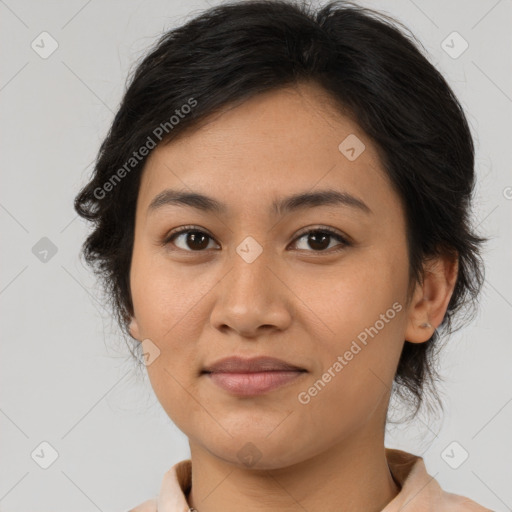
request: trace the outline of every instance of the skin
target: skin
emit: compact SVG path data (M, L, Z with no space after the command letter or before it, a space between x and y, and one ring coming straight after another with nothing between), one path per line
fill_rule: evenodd
M167 415L189 438L193 471L189 503L200 512L276 510L289 511L379 511L400 492L387 465L384 443L385 421L393 379L405 338L412 343L424 343L443 319L457 276L457 261L445 255L429 262L423 284L416 284L409 304L406 299L409 284L404 212L400 199L383 172L375 146L353 121L335 111L324 91L313 83L266 92L208 119L196 129L153 151L145 165L137 202L135 235L130 280L134 309L130 332L136 340L150 339L161 353L147 368L151 384ZM229 394L200 373L204 366L230 355L277 357L308 370L299 378L271 392L255 397L240 397ZM347 206L319 206L278 216L269 212L272 199L327 188L348 192L367 203L371 215ZM305 405L298 400L298 394L309 389L365 329L371 326L397 302L403 307L331 381ZM148 205L165 188L200 192L227 204L228 214L206 213L187 206L168 205L148 214ZM327 238L322 250L298 230L330 227L353 242L345 247L334 237ZM203 246L183 234L165 246L161 243L172 230L189 224L209 235ZM350 134L355 134L367 148L352 162L337 147ZM235 250L248 235L262 246L262 253L249 264ZM259 458L251 467L236 454L244 447ZM432 328L419 327L429 321Z

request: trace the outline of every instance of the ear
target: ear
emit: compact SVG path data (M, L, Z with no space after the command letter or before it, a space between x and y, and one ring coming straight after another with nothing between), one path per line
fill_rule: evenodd
M141 340L140 332L138 324L134 316L132 316L131 319L129 326L129 331L132 337L137 340Z
M444 254L437 256L426 261L424 265L423 282L416 284L415 290L408 309L408 316L405 340L414 343L421 343L427 341L443 320L456 283L458 272L458 254L446 252Z

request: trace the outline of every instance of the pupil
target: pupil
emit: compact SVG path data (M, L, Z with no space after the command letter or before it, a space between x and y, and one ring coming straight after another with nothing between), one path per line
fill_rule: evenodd
M186 242L188 243L188 241L192 240L192 246L188 244L190 248L201 249L202 249L208 246L207 236L201 233L196 232L192 232L188 234L189 238L190 239ZM198 244L197 243L198 239L202 238L202 242L204 243L200 243L194 247L194 243Z
M321 250L326 248L329 244L325 244L326 238L327 240L330 236L330 235L323 233L325 234L319 234L315 233L309 235L309 240L308 242L313 249L317 249ZM322 242L318 242L317 240L318 238L322 239ZM320 246L317 245L319 244Z

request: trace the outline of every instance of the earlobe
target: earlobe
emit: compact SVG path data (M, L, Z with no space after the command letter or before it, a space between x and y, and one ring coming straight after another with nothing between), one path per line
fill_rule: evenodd
M134 316L133 318L133 315L129 325L129 331L130 333L133 338L140 341L140 334L138 324Z
M442 323L456 284L458 269L458 259L456 255L447 253L430 260L425 264L423 282L417 283L413 298L409 306L407 326L405 334L405 340L414 343L422 343L429 340L438 326Z

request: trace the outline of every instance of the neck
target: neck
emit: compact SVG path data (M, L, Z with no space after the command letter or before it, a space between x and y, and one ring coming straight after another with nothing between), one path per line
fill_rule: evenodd
M218 458L198 445L190 442L192 469L192 485L188 503L199 512L212 512L221 510L225 512L276 510L287 512L308 511L332 511L357 512L364 510L371 512L380 512L400 491L388 467L383 435L346 440L319 454L287 467L269 470L247 469Z

